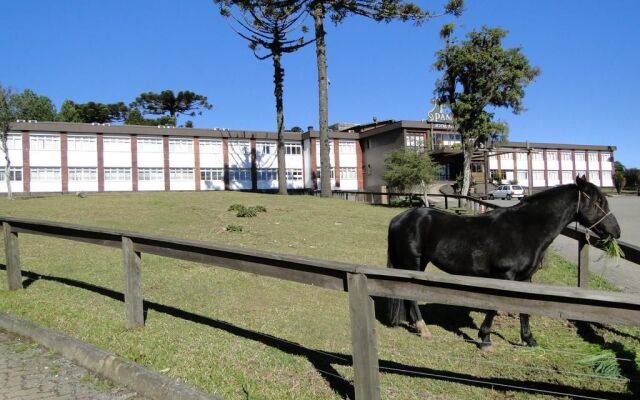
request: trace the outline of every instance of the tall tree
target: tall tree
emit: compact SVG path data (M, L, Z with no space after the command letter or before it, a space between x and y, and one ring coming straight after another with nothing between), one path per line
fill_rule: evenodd
M401 0L309 0L309 6L314 18L318 82L321 176L321 197L331 197L330 174L330 164L328 128L328 89L326 49L324 21L328 15L335 24L342 22L344 18L352 14L362 16L376 20L388 22L392 20L413 21L418 24L433 18L448 14L458 16L463 12L463 0L449 0L442 13L434 13L424 10L412 3Z
M134 108L128 112L124 123L130 125L156 126L169 125L175 125L175 121L172 117L164 115L158 118L153 118L149 119L144 117L138 109Z
M29 89L25 89L24 91L13 95L13 102L16 108L16 119L47 121L55 121L56 112L55 107L50 99L45 96L38 95L33 91Z
M460 42L451 36L453 26L449 24L443 27L441 34L446 43L444 48L436 53L435 68L443 73L442 78L437 81L435 92L441 104L447 104L451 109L457 129L461 136L464 156L462 195L468 195L471 178L471 160L474 150L484 144L490 135L506 131L506 124L494 121L494 113L488 110L499 108L511 109L516 115L524 110L522 101L525 87L540 74L540 70L530 65L521 48L503 49L502 41L508 33L504 29L483 27L480 31L473 31L468 34L466 39Z
M63 102L59 112L56 117L56 121L63 122L69 122L78 123L83 122L77 108L75 103L71 100L65 99Z
M190 116L201 115L204 108L208 110L213 107L208 101L207 97L190 91L181 91L176 94L171 90L164 90L159 93L147 92L140 94L130 105L130 107L139 109L143 114L162 115L169 115L175 126L178 115L188 115Z
M11 89L0 85L0 150L5 154L5 163L4 176L7 188L7 195L11 200L12 194L10 176L10 167L11 163L7 144L8 138L8 133L10 129L10 123L16 119L17 111L13 99L14 97Z
M308 12L306 8L306 0L282 1L260 0L256 1L224 1L221 10L222 15L233 19L246 33L234 29L238 35L247 40L256 57L260 60L272 59L274 71L274 92L276 104L277 140L279 194L287 195L286 167L285 161L284 120L283 92L284 82L284 69L282 65L282 55L294 52L312 42L303 38L307 30L302 23ZM240 12L241 16L235 17L229 8L230 4L235 4ZM293 39L287 39L293 33L301 35Z

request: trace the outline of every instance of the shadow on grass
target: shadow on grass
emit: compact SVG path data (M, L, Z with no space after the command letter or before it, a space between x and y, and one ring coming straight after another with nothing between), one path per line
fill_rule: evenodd
M333 365L352 366L352 357L348 354L321 351L305 347L300 344L237 326L230 323L158 303L148 301L144 301L145 317L148 309L178 318L225 331L239 337L257 342L295 356L305 357L314 367L332 389L343 399L351 399L355 397L353 383L341 377ZM546 392L563 393L570 390L569 398L582 397L634 399L635 395L628 395L612 392L575 388L548 382L523 381L498 377L485 378L467 374L409 365L387 360L379 360L380 372L418 378L426 378L493 390L501 390L526 393L535 393ZM107 288L67 278L45 275L23 270L22 273L27 279L23 281L23 286L28 289L37 279L56 282L86 290L124 303L124 294ZM450 315L448 310L438 308L444 306L427 306L426 312L431 313L432 321L440 321L440 317L447 320L446 325L454 332L462 327L471 326L475 327L467 311L467 317L461 316L455 324L445 315ZM0 263L0 270L6 270L6 266Z

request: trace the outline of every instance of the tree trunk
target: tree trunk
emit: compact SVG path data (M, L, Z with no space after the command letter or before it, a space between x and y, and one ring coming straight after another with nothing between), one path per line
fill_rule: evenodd
M463 168L463 185L461 191L461 195L468 196L471 183L471 162L473 153L475 148L475 144L473 139L463 139L463 151L464 155Z
M278 168L278 182L279 194L284 195L288 195L287 188L285 158L284 124L283 99L283 87L284 71L281 65L281 54L277 52L273 52L274 80L275 87L274 92L276 100L277 122L277 146Z
M10 157L8 153L7 140L8 138L6 133L3 133L0 139L2 151L4 152L5 156L5 171L4 176L7 188L7 198L12 200L12 193L10 177Z
M329 150L328 123L328 87L326 57L325 32L323 24L325 13L324 5L322 1L317 1L314 7L313 11L315 31L318 78L319 106L320 155L321 171L321 197L331 197L331 178L330 174L331 170Z

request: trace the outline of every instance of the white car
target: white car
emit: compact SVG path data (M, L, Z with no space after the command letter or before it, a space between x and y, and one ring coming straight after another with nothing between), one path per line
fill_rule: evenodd
M489 192L488 197L490 199L505 199L509 200L513 198L521 199L525 197L525 193L523 187L519 185L501 185L493 191Z

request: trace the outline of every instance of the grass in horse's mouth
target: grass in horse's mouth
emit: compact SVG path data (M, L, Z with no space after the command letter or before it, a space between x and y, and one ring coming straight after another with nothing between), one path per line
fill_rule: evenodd
M616 259L621 257L624 258L625 256L616 239L612 236L608 236L600 241L600 243L605 251L607 257Z

